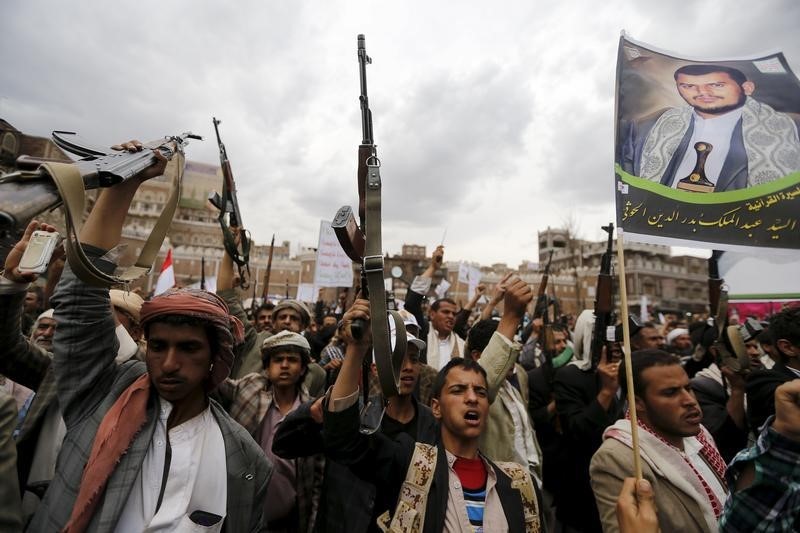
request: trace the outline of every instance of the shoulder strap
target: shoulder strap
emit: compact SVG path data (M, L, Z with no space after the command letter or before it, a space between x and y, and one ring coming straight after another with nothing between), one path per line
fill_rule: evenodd
M135 264L114 275L106 274L95 267L86 255L79 241L78 236L83 225L82 216L85 209L85 191L83 181L77 167L71 164L50 162L42 165L47 173L51 176L57 187L62 200L65 214L67 235L65 241L66 253L70 266L78 277L90 285L105 287L117 284L126 284L148 273L151 268L173 218L179 198L180 185L184 167L184 158L179 150L169 164L176 164L170 195L162 213L156 223Z
M511 488L519 491L523 507L525 526L526 533L540 533L540 523L537 499L530 475L527 470L517 463L509 462L496 462L495 465L511 479Z
M424 525L427 500L436 467L438 450L435 446L419 442L415 444L415 449L407 471L406 478L401 487L397 506L394 513L390 518L388 511L384 513L379 517L377 522L380 529L385 532L398 533L416 533L421 532Z

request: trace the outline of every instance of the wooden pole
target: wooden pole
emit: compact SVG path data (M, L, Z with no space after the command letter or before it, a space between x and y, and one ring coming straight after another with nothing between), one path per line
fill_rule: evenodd
M618 228L617 245L619 282L624 345L623 349L626 373L627 398L630 421L635 475L636 479L642 479L641 459L639 447L638 427L633 380L630 343L630 332L624 257L623 232L622 228Z

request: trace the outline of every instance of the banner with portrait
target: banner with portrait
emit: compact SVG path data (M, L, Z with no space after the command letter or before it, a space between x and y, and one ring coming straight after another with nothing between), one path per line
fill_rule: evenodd
M617 223L631 239L657 243L745 251L749 248L800 249L800 83L781 52L745 59L703 60L680 57L621 36L617 68L615 167Z

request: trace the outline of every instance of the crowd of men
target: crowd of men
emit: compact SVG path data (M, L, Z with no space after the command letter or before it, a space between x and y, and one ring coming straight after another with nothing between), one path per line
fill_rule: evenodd
M793 531L800 527L800 308L786 308L763 322L749 319L720 330L706 320L686 322L675 316L661 324L630 322L632 368L625 368L620 343L608 342L598 357L592 357L593 312L545 325L531 287L513 273L504 277L490 296L482 286L465 306L449 298L427 299L445 250L438 246L427 269L412 281L401 312L408 340L396 396L382 397L371 350L369 301L343 293L337 302L318 301L312 310L300 301L265 302L248 316L237 291L233 260L226 254L218 272L216 293L177 287L145 300L136 293L86 284L60 257L52 260L45 285L18 266L34 230L56 231L34 220L6 259L0 282L0 373L4 378L0 407L0 531L220 531L319 532L406 531L410 532ZM111 273L127 209L140 183L163 172L163 162L100 194L79 235L86 254L100 270ZM633 480L632 409L636 412L643 480ZM631 373L635 405L627 404L627 373ZM364 321L365 335L352 335L353 321ZM133 152L143 148L134 141L120 147Z

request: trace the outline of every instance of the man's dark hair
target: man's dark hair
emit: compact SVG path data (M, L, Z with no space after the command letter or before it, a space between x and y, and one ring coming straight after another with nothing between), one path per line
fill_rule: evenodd
M256 310L256 315L257 315L262 311L266 311L270 313L271 313L275 306L275 304L269 301L267 301L258 306Z
M432 393L432 398L439 398L445 383L447 375L452 369L457 367L478 373L482 375L488 386L488 378L485 369L477 363L479 362L470 359L457 357L450 360L438 373L434 382Z
M769 330L773 345L778 351L782 357L784 357L777 345L778 339L786 339L793 345L800 346L800 307L793 307L784 309L770 318Z
M663 366L680 365L682 361L676 356L659 349L647 349L643 350L634 351L631 355L633 370L633 376L634 394L640 397L644 397L646 386L641 377L644 370L657 366ZM624 358L619 368L619 381L622 391L624 397L627 393L626 368L625 369Z
M466 351L467 357L471 359L471 350L481 352L485 349L494 333L497 329L499 322L492 319L485 319L477 322L470 328L467 338L467 346Z
M169 314L156 317L148 321L144 327L144 334L146 341L149 337L150 328L153 324L160 323L166 324L172 326L192 326L201 327L205 330L209 345L212 357L219 351L219 340L218 333L215 327L206 320L192 316L177 314Z
M441 304L442 303L448 303L457 306L456 302L453 299L445 297L447 298L442 298L437 300L431 304L430 309L433 311L438 311Z
M747 77L740 70L730 67L718 65L700 64L693 64L681 67L674 72L674 78L677 82L677 77L681 74L691 76L699 76L719 72L727 74L740 86L747 81Z

